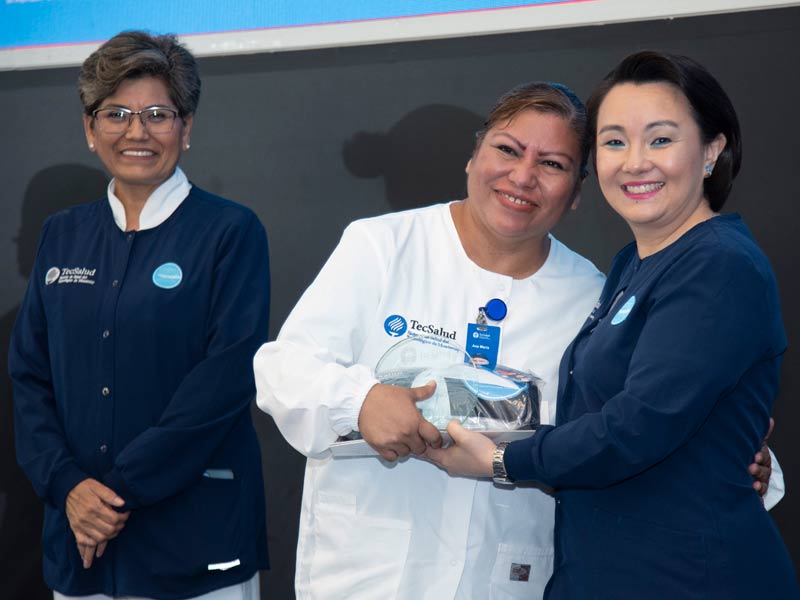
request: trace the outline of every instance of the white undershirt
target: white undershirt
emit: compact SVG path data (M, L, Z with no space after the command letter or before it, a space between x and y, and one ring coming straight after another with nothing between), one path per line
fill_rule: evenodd
M139 217L139 231L156 227L170 217L188 195L192 187L181 168L177 166L172 176L155 189L147 200ZM122 231L126 231L126 219L124 206L115 193L115 178L108 183L107 194L109 203L116 224Z

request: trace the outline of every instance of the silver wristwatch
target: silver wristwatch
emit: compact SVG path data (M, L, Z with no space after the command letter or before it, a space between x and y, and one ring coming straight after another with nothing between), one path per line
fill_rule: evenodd
M509 486L514 485L514 481L510 479L506 471L504 461L504 453L509 442L500 442L495 448L492 459L493 475L493 480L496 484Z

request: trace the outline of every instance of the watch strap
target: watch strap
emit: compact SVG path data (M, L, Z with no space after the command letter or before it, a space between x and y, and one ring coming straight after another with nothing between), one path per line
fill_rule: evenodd
M514 481L507 474L504 462L504 453L509 442L500 442L495 448L492 459L493 477L494 483L501 485L514 485Z

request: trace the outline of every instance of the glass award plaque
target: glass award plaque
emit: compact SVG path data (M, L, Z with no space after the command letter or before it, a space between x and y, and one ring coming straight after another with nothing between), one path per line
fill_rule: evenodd
M464 382L468 380L477 380L480 376L478 367L471 363L466 352L455 344L441 340L418 337L412 337L401 341L389 348L380 359L375 370L375 376L381 383L406 387L420 387L431 381L436 381L436 391L430 399L416 403L426 420L443 430L452 419L463 421L473 411L478 398L470 392Z
M438 385L432 397L417 404L426 419L442 431L451 420L455 419L471 429L496 429L511 430L531 426L531 399L536 398L536 420L538 424L538 389L536 377L521 378L508 376L508 370L502 367L492 370L480 367L473 362L465 350L452 342L433 338L413 337L399 342L387 350L378 363L375 370L376 378L382 383L407 387L420 387L432 380ZM513 372L519 375L525 375L518 371Z

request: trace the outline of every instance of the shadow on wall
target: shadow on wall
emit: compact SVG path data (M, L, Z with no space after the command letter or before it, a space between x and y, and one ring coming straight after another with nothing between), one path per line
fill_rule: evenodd
M387 201L393 210L402 210L465 197L466 176L464 170L474 147L476 133L483 125L483 119L478 115L460 107L449 105L433 104L420 107L404 116L386 133L359 132L346 142L343 149L344 164L352 174L361 178L384 177Z
M42 582L41 539L42 503L36 496L28 480L16 463L14 448L12 394L12 384L7 370L8 348L12 328L19 305L0 317L0 355L2 379L0 383L0 599L51 600L52 594ZM77 164L65 164L45 168L34 175L26 190L22 207L22 221L16 241L19 274L27 280L33 268L41 225L46 217L70 206L105 196L108 179L102 171Z

